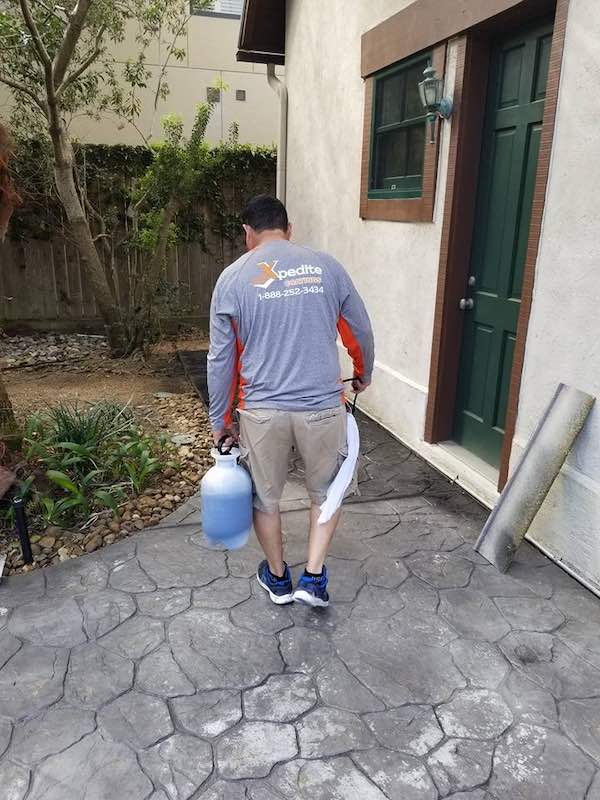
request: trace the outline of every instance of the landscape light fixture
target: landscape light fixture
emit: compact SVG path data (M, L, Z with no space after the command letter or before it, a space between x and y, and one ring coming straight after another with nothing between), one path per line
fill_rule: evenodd
M435 143L435 124L437 118L447 119L451 116L453 108L453 104L451 99L443 97L444 81L437 76L435 67L431 65L424 70L424 80L418 84L419 92L422 104L428 113L428 120L430 124L431 134L430 143Z

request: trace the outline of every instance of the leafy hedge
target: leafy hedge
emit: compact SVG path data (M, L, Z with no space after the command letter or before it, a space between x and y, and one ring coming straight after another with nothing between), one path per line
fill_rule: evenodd
M276 164L276 154L274 148L237 143L234 139L206 148L194 190L195 202L179 213L178 236L179 240L205 242L207 220L215 234L234 239L239 230L238 213L249 198L258 193L274 191ZM77 171L79 183L95 208L99 210L113 228L127 229L127 222L137 201L146 176L158 158L161 145L151 148L122 145L86 145L76 146ZM12 168L15 185L24 203L14 212L8 235L14 240L52 239L64 224L64 216L54 187L50 143L44 140L29 140L17 142ZM157 197L156 210L161 210Z

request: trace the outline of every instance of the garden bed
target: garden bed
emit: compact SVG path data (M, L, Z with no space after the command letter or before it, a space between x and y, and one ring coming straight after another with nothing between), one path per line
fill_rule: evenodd
M195 492L204 473L210 465L211 436L204 406L185 379L177 359L175 342L164 344L147 360L116 361L109 358L100 339L82 357L63 358L54 364L41 357L42 367L13 365L3 373L17 417L26 427L26 438L21 452L11 454L9 467L18 467L20 485L32 480L36 499L29 502L29 518L34 564L23 565L20 548L9 518L0 523L0 552L7 555L5 574L28 571L82 555L159 523ZM68 465L60 470L65 452L79 459L88 458L87 452L57 440L64 438L65 422L60 420L59 434L55 432L53 417L58 402L70 413L105 408L117 426L113 448L102 456L102 463ZM88 478L93 487L86 495L89 508L77 505L71 477L77 474L77 489L98 466L101 472ZM72 520L55 525L56 502L72 500L75 508ZM197 338L185 344L187 349L204 344ZM114 498L104 497L116 487ZM63 342L63 350L68 355L69 345ZM47 442L43 447L36 447L36 441ZM127 447L132 448L133 456L129 458ZM41 500L45 491L50 499Z

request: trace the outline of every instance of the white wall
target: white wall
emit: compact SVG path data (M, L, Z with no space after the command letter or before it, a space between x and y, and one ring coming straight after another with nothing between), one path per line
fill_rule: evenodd
M270 145L277 139L279 122L277 97L266 81L266 67L236 61L236 55L240 21L234 18L223 18L211 16L192 16L185 34L177 44L187 52L183 62L171 61L167 71L167 81L171 90L169 97L158 104L158 109L154 112L154 94L170 41L154 42L147 51L148 65L153 74L142 94L142 113L136 124L146 138L160 138L160 118L167 113L177 113L183 117L187 133L191 130L197 104L206 101L206 89L219 80L231 88L223 93L207 131L208 140L214 142L226 137L231 123L235 121L240 125L240 142ZM142 144L143 139L133 126L120 124L107 114L100 122L87 118L76 118L71 125L73 135L85 142L104 143ZM137 55L138 49L135 43L135 27L133 24L125 41L113 50L114 58L123 63ZM8 118L10 114L9 92L0 87L0 117ZM236 101L236 89L246 89L246 102Z
M297 239L331 252L345 264L365 299L375 327L377 365L373 384L361 405L395 434L491 505L498 498L494 487L447 450L423 442L450 123L444 124L434 224L363 221L358 217L363 125L364 88L360 73L361 34L410 3L406 0L380 0L354 4L349 14L345 0L289 0L286 74L290 95L288 204ZM512 462L513 468L560 380L596 395L600 392L600 214L596 195L600 180L600 131L594 110L600 78L600 7L597 0L571 0L557 123ZM600 408L593 411L586 427L531 531L533 539L600 590ZM454 82L455 49L451 45L446 90L451 95Z
M332 253L346 266L365 300L374 324L377 363L373 384L361 405L415 448L420 449L424 428L442 217L442 205L447 169L448 123L444 124L434 224L363 221L359 218L360 170L362 152L364 87L360 68L361 34L408 4L410 0L382 0L354 4L349 14L345 0L288 0L288 21L286 75L290 95L288 177L288 205L297 240ZM455 51L451 48L448 71L450 88L454 84Z
M551 167L527 345L513 462L518 458L559 382L571 384L595 396L600 395L600 213L597 196L600 179L600 131L594 111L600 77L600 9L596 0L571 0ZM534 525L531 536L554 553L565 552L570 566L584 570L600 585L600 409L595 407L577 444Z

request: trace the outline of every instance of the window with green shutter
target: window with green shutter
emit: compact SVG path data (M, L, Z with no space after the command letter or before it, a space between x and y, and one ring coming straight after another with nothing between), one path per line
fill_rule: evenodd
M423 71L431 62L431 56L425 55L405 61L374 76L375 81L372 126L368 198L373 199L400 198L419 198L422 194L427 117L419 96L418 84L423 78Z

